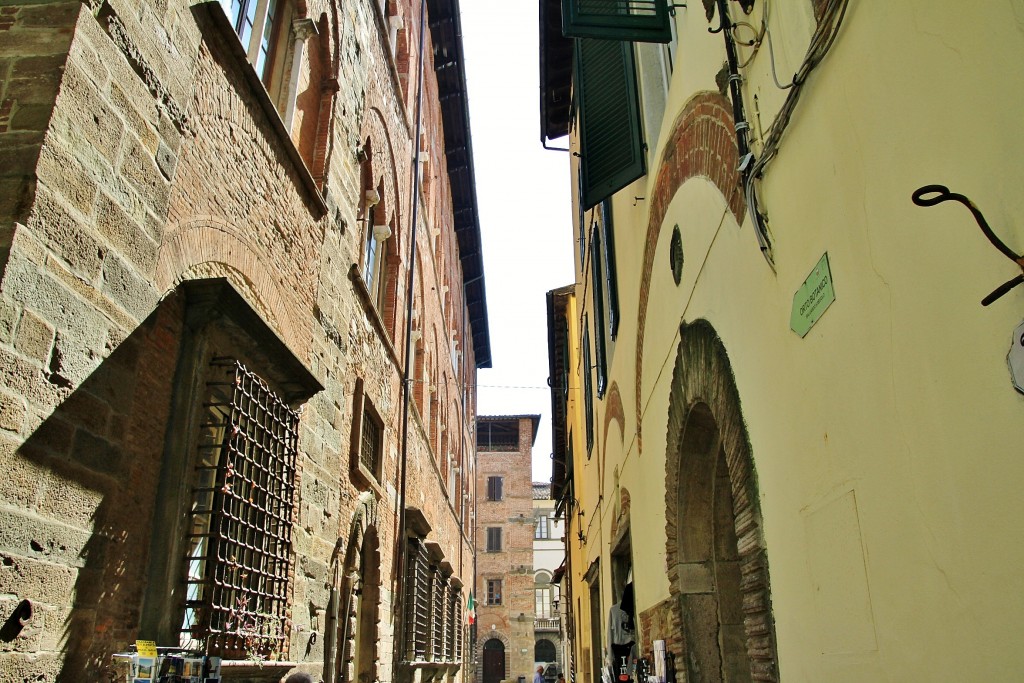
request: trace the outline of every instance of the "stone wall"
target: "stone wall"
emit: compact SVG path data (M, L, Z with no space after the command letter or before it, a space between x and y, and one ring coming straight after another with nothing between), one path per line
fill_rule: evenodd
M183 284L202 279L225 279L293 357L324 387L301 407L289 642L279 656L319 677L338 642L329 606L339 593L344 548L367 490L379 503L374 521L380 548L377 671L381 680L391 680L398 504L403 431L401 415L411 223L412 95L401 90L398 65L418 62L391 52L387 18L376 0L337 5L313 0L293 3L296 18L312 18L320 33L307 41L300 64L304 111L290 131L283 123L280 92L262 86L211 8L164 0L134 3L110 2L7 5L0 9L0 407L0 458L11 474L0 486L0 608L4 619L23 598L32 601L35 613L15 639L0 644L0 680L88 680L110 665L110 656L140 638L154 543L159 551L160 481L181 384L182 343L190 334ZM475 367L465 315L436 84L429 69L425 76L423 142L430 155L416 238L415 327L426 368L409 418L407 504L421 509L455 574L470 586L473 545L466 531L473 487L463 476L473 456L472 419ZM378 310L360 276L365 246L364 162L359 152L367 138L386 155L394 221L388 310ZM350 474L359 436L353 434L357 380L384 421L380 480L368 483ZM398 2L385 9L406 15L408 28L418 3ZM272 667L265 676L279 676L289 669ZM328 95L310 100L310 87Z

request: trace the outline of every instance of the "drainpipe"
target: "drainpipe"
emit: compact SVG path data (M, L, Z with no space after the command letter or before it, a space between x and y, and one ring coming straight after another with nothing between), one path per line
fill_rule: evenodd
M424 60L426 24L426 0L420 0L420 32L419 36L416 111L412 184L412 201L410 235L410 251L408 275L405 338L406 342L402 397L402 424L401 451L399 467L398 530L395 546L396 569L393 617L395 625L393 656L392 681L397 681L404 646L405 629L404 614L405 559L406 555L406 497L409 427L409 411L411 399L412 374L415 369L409 366L413 348L412 333L414 305L418 209L420 194L420 141L422 122L422 107Z

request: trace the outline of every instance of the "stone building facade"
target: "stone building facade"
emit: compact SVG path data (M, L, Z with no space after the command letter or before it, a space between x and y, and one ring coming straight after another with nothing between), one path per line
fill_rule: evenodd
M533 481L532 488L534 526L533 547L534 595L534 666L545 666L545 680L556 681L558 672L565 672L565 663L560 606L561 602L560 586L554 579L560 568L564 566L565 554L563 538L565 521L555 515L556 502L551 498L551 483Z
M539 415L512 416L481 416L477 418L477 550L477 677L478 683L498 683L503 680L516 681L520 676L531 682L534 668L534 595L533 540L535 525L533 513L531 454Z
M275 680L296 669L331 682L461 677L464 602L473 567L475 374L490 358L457 0L181 2L177 0L90 0L86 2L6 3L0 10L0 464L0 620L15 620L0 644L0 680L106 680L113 656L143 638L224 657L224 678Z

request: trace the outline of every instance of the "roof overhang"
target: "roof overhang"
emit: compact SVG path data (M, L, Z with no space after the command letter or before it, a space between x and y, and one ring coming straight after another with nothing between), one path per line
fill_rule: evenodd
M561 0L539 0L540 14L540 36L539 40L541 141L553 140L567 135L569 131L571 100L571 81L573 57L573 41L562 34Z
M465 72L459 0L427 0L429 26L434 49L433 62L437 83L444 135L446 161L453 202L453 225L457 236L463 281L462 285L471 329L476 368L491 368L491 356L480 230Z

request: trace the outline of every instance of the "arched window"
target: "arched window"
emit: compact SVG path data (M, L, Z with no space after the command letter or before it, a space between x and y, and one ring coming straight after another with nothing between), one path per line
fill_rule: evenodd
M535 643L534 661L546 663L556 661L556 650L554 645L550 640L542 639Z

